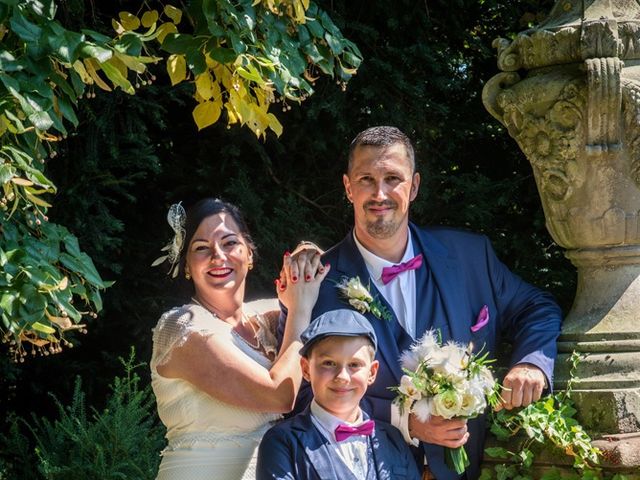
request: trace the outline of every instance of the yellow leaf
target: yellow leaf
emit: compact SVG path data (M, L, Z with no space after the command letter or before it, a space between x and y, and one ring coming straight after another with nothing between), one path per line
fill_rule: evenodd
M205 100L209 100L213 95L212 82L213 84L211 75L208 70L197 76L195 80L196 88L197 93Z
M179 9L171 5L166 5L164 8L164 12L173 22L176 25L180 23L182 15L182 11Z
M116 20L114 19L112 19L112 27L118 35L120 35L126 32L125 28Z
M99 65L97 61L92 58L85 58L84 61L84 65L88 73L98 86L102 89L106 91L111 91L111 89L97 73L97 69L99 69Z
M130 12L122 11L124 12L119 12L119 16L121 25L128 31L132 31L138 29L140 26L140 20L137 16L130 13Z
M51 334L56 332L57 331L53 328L47 325L43 324L39 322L34 322L31 326L32 329L46 334Z
M301 1L299 0L293 0L294 4L295 13L295 17L294 18L296 22L300 24L304 24L306 20L305 15L305 9Z
M160 25L155 34L158 40L162 44L166 36L171 33L177 33L178 31L174 23L167 22Z
M132 70L138 73L142 73L146 70L146 66L134 57L115 51L113 56L121 62L127 67ZM123 75L126 76L126 73Z
M206 101L201 103L195 107L192 113L195 122L199 130L200 130L214 123L219 119L221 112L221 108L222 106L220 101Z
M305 10L307 10L308 9L310 4L310 0L301 0Z
M231 124L237 123L239 120L236 114L235 110L233 106L229 101L225 105L226 111L227 109L228 122L229 126Z
M117 55L115 55L110 59L106 62L110 64L117 69L122 76L126 78L128 75L128 69L124 62L121 60L121 56Z
M142 16L141 22L144 27L147 28L151 27L154 23L158 20L159 16L158 12L156 10L152 10L144 13Z
M24 192L26 197L30 202L34 204L42 207L49 208L51 207L51 204L50 204L36 196L28 192Z
M167 60L167 71L171 80L172 86L177 84L186 79L186 61L184 55L172 54Z
M33 184L33 182L29 180L19 177L13 177L11 180L14 184L24 186L32 186Z
M94 82L93 80L85 68L84 64L80 60L76 60L73 64L73 68L79 75L83 83L88 84L93 84Z
M0 114L0 136L2 136L7 130L10 123L4 114Z
M279 137L282 133L283 129L282 125L277 118L272 112L267 115L269 119L269 128Z

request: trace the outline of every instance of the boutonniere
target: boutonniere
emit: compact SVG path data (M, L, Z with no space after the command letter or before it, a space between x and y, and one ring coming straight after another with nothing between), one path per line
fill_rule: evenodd
M343 297L347 299L348 303L358 311L363 314L370 312L378 318L391 321L392 317L388 309L377 299L370 293L369 288L365 287L357 276L352 278L343 277L341 281L336 285Z

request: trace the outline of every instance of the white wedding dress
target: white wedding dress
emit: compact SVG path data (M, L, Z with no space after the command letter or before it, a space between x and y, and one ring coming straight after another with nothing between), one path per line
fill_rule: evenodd
M231 329L231 325L221 320L200 305L189 304L168 311L161 317L153 333L153 352L150 365L153 391L156 397L159 416L167 428L168 445L163 452L157 480L254 480L257 448L264 433L281 415L270 413L261 413L234 406L218 400L199 390L186 380L165 378L157 374L157 366L167 362L173 349L183 344L193 331L205 336L219 335L225 338L256 363L256 368L270 369L272 362L261 353L252 348ZM250 315L257 314L259 326L258 339L267 353L276 352L276 342L273 322L258 313L279 309L275 300L262 300L243 305L244 312Z

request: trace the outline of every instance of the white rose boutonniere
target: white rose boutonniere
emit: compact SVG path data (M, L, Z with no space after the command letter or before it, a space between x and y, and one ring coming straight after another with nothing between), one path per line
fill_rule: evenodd
M352 278L343 277L341 281L336 285L343 297L345 297L350 305L358 311L363 314L370 312L376 317L387 320L391 320L391 313L377 299L372 296L368 288L364 286L358 277L350 277Z

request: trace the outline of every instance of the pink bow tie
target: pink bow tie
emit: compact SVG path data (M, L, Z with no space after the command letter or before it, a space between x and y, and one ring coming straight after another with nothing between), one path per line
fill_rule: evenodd
M405 271L410 270L414 270L418 268L422 265L423 260L422 253L405 262L389 267L383 267L382 274L381 278L384 285L388 284L391 281L399 274Z
M340 424L334 431L336 440L339 442L344 440L348 438L353 435L358 435L369 436L373 433L375 422L372 420L368 420L355 427L350 426L345 424Z

